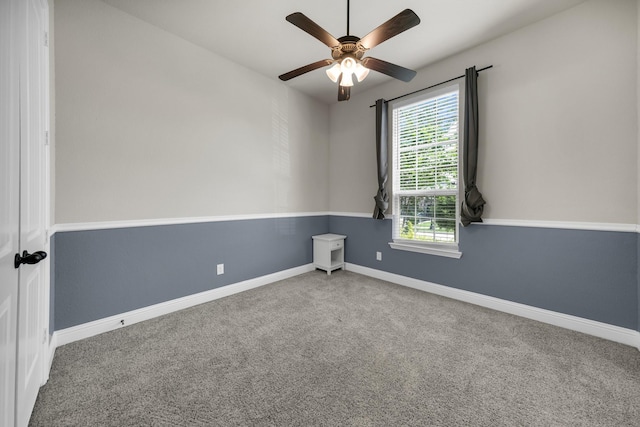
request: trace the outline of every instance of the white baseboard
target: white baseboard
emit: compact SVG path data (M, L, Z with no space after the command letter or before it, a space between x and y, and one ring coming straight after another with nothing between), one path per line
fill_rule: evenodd
M44 345L43 369L43 376L41 385L45 385L48 380L52 365L57 345L57 337L55 333L50 336L48 341Z
M638 348L640 351L640 332L633 330L591 320L509 301L472 292L449 287L378 270L346 262L346 270L412 288L500 311L587 334Z
M57 336L55 332L53 333L49 341L48 350L48 367L47 372L49 372L51 368L57 346Z
M54 332L52 341L56 346L60 346L117 329L146 320L228 296L315 270L313 263L302 266L286 270L214 289L146 307L75 326ZM55 346L50 356L53 357Z
M526 305L467 291L428 282L353 264L347 262L344 267L350 271L401 285L519 316L580 332L627 345L634 346L640 350L640 332L633 330L591 320ZM109 317L54 332L49 345L49 365L51 365L56 348L63 345L136 323L248 290L314 270L313 263L207 291Z

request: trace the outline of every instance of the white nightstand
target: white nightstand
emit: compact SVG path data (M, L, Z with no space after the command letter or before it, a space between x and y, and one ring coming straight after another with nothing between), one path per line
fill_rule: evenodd
M313 259L315 267L326 271L329 276L333 270L340 269L344 270L344 239L348 236L333 234L325 234L321 235L312 236L313 242Z

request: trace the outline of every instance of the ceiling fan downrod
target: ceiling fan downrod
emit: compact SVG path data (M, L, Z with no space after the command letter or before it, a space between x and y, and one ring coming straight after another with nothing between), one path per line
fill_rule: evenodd
M350 23L350 0L347 0L347 24L346 35L350 35L349 25Z

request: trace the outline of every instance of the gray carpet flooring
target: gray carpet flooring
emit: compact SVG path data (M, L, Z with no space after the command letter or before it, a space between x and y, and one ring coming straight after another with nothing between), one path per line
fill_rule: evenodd
M316 271L57 348L49 381L40 391L30 426L198 426L309 426L391 426L404 425L427 426L623 426L640 425L640 352L634 348L343 271L329 275Z

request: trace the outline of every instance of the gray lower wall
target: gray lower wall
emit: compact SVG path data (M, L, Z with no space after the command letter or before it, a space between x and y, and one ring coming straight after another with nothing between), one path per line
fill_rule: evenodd
M460 246L463 256L460 260L390 249L392 221L340 216L305 217L249 220L56 233L51 242L51 308L50 331L58 330L162 302L277 272L312 262L312 235L329 232L346 235L345 258L347 262L426 281L637 330L640 324L640 273L638 269L640 236L632 233L474 225L460 230ZM216 276L216 266L225 263L225 275ZM383 252L383 261L375 261L376 250Z
M638 236L634 233L495 226L475 224L460 230L460 249L463 254L460 260L390 249L389 244L392 234L392 221L339 216L331 216L329 228L331 232L348 236L345 242L345 258L346 262L541 308L637 330L639 322L638 269ZM383 252L383 261L376 261L376 251Z
M56 235L55 234L50 238L49 255L50 274L49 313L49 335L52 336L55 330L55 299L56 295L55 286L55 257L56 253L55 246Z
M72 232L57 232L51 249L54 254L55 266L52 270L52 330L58 330L155 304L311 263L312 259L312 235L327 233L329 229L329 216L245 220ZM224 262L225 270L223 275L216 275L216 265Z

